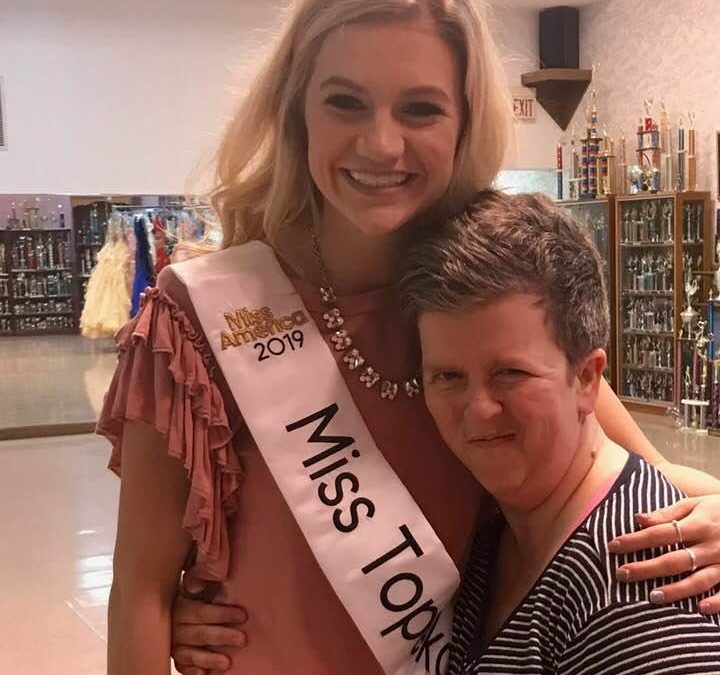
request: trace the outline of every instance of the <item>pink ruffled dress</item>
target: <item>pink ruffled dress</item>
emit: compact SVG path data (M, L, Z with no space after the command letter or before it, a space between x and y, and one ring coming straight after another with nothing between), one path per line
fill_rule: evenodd
M168 441L168 452L184 464L191 487L183 524L194 540L193 573L220 582L216 602L245 605L249 612L247 648L229 652L233 659L231 675L381 675L381 670L320 569L245 425L201 331L186 290L170 266L159 276L158 287L147 292L140 313L118 334L119 362L97 430L114 444L109 467L120 475L122 466L121 442L125 421L142 421L156 428ZM382 401L376 389L369 390L341 362L342 354L333 351L355 400L379 447L419 504L457 564L461 566L484 498L477 483L444 445L421 398ZM398 379L413 370L417 356L409 347L401 313L390 292L383 290L339 299L347 327L372 365ZM298 282L298 290L315 321L322 327L323 307L317 291Z

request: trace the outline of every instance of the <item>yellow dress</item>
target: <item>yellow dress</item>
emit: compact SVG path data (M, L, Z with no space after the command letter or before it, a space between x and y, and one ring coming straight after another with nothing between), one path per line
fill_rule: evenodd
M98 262L91 274L87 288L84 308L80 320L80 328L83 336L91 338L113 337L129 320L131 303L129 289L130 249L122 236L115 236L110 238L98 254Z

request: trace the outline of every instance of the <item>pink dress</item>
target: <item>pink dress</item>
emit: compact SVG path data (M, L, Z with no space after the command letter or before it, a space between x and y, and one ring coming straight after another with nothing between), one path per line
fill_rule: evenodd
M158 287L147 292L141 313L119 333L119 363L97 430L114 444L109 467L120 474L123 423L128 420L143 421L155 427L168 441L169 453L185 465L191 487L183 523L195 542L194 573L220 583L216 602L243 604L249 611L247 648L229 652L233 658L232 675L380 675L382 671L321 571L244 424L200 329L186 290L170 266L159 276ZM484 499L480 486L443 444L422 399L381 400L377 389L368 390L341 362L342 354L334 352L356 403L380 449L412 494L457 564L461 567ZM371 364L398 381L418 368L416 351L410 348L400 309L388 289L338 299L347 327ZM297 287L310 313L322 329L323 307L317 291L298 282Z

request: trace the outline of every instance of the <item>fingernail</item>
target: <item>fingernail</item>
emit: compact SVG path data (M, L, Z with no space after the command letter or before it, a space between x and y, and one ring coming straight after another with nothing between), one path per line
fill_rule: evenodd
M698 606L698 609L701 614L708 614L712 613L712 608L710 602L706 601L701 601Z
M621 582L628 582L630 579L630 571L627 569L622 569L622 568L617 570L616 575L617 580Z
M613 553L619 552L621 547L620 546L620 541L616 539L613 540L608 543L608 550Z
M651 603L659 605L664 604L665 600L664 592L660 590L655 590L650 593L649 599Z
M233 644L240 647L245 646L246 642L246 638L247 639L245 634L241 632L239 632L234 636L233 640Z

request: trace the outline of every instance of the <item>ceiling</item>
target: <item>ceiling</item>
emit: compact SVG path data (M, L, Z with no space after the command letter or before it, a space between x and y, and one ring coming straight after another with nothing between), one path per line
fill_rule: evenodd
M607 0L530 0L491 0L494 5L501 7L541 9L557 6L569 6L578 7L596 2L602 2Z

